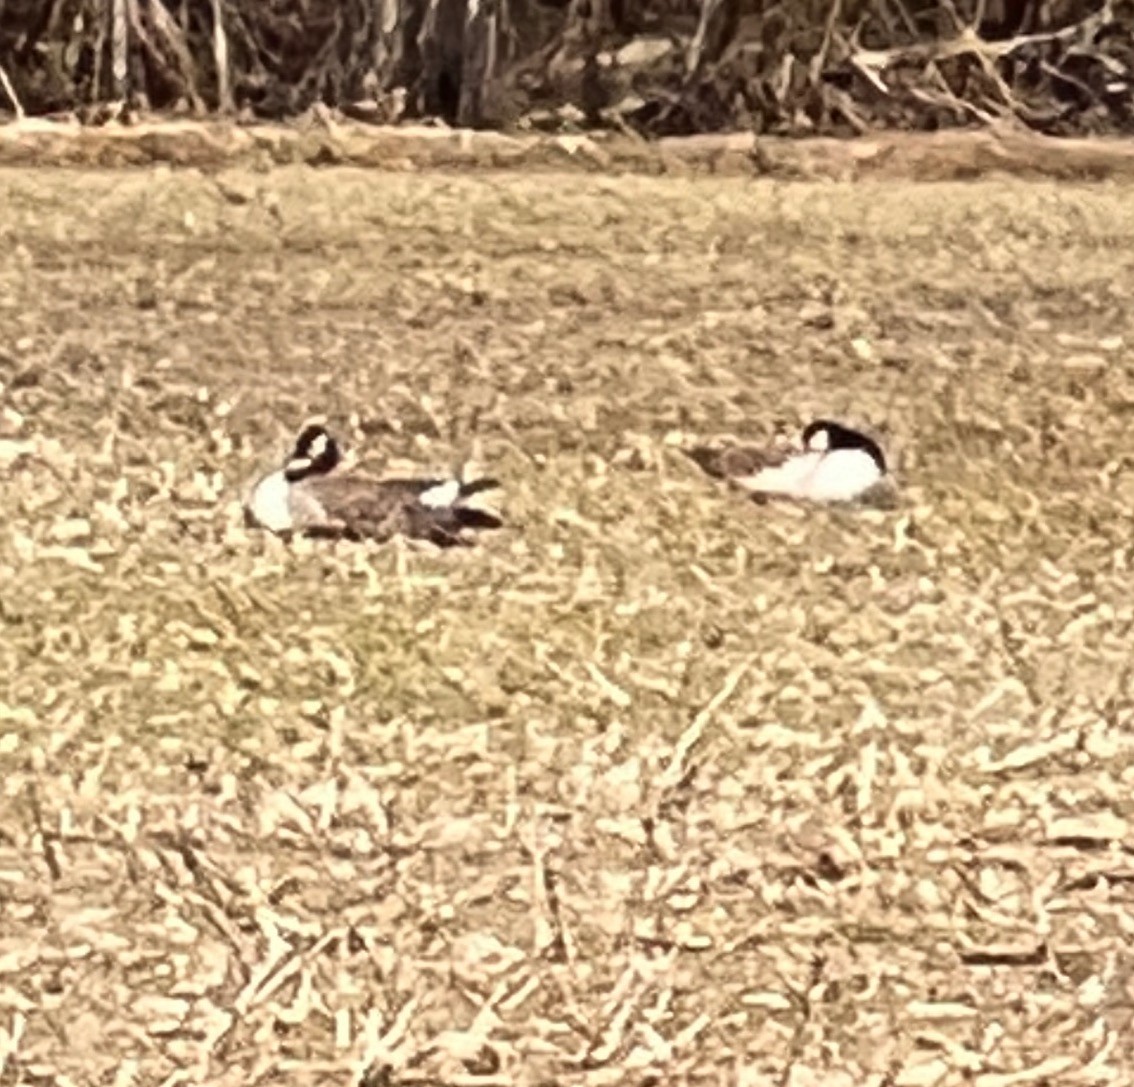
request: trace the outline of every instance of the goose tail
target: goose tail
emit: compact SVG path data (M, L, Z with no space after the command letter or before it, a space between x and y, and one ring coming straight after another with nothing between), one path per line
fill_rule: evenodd
M497 514L491 511L475 507L458 507L453 511L460 527L474 529L497 529L503 527L503 519Z
M502 527L503 521L499 514L493 510L483 507L477 499L487 491L499 489L500 482L493 478L464 481L453 479L437 484L421 494L419 500L421 505L439 514L451 516L459 528L489 529Z
M458 504L462 503L469 498L487 491L499 489L501 485L499 481L493 478L485 478L477 480L459 483Z
M725 478L727 474L725 470L723 451L717 448L706 446L697 446L683 451L687 457L695 463L707 474L712 478L721 479Z
M461 483L457 500L453 507L454 513L461 527L473 529L494 529L501 528L504 522L498 512L482 504L481 497L486 492L500 489L501 484L497 479L488 477Z
M698 446L682 451L710 477L736 483L755 475L783 460L783 456L768 450L741 446Z

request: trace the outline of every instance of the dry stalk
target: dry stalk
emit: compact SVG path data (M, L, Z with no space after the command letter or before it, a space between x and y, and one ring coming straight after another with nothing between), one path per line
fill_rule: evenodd
M849 125L860 135L867 135L870 130L870 124L856 109L851 95L836 88L827 87L825 92L829 100L842 115Z
M982 124L990 126L1003 119L1003 115L997 115L981 109L972 103L965 101L946 89L939 92L934 92L914 87L909 90L910 95L917 101L933 107L941 107L946 108L969 115ZM935 68L934 75L940 78Z
M689 45L686 60L686 74L690 75L699 69L711 25L721 6L722 0L701 0L699 21L696 31Z
M838 21L842 13L842 0L831 0L828 16L825 24L822 44L811 65L811 72L814 79L826 66L831 44L835 33Z
M112 60L112 72L115 93L118 98L124 99L127 92L129 29L126 0L113 0L111 12Z
M232 112L234 108L231 86L228 47L223 0L212 0L213 32L213 51L216 70L218 107L221 112Z
M729 673L719 689L710 700L696 715L678 739L669 762L657 781L659 794L663 794L677 786L686 775L688 758L693 749L700 741L707 726L719 710L732 696L753 663L752 659L746 659Z
M204 106L196 87L195 68L190 48L181 29L173 19L160 0L149 0L147 7L151 23L157 37L163 40L176 59L175 79L183 88L193 110L198 113L203 112ZM131 25L135 35L158 64L167 65L167 60L164 50L147 33L141 19L138 0L125 0Z
M26 115L22 105L13 87L6 71L2 65L0 65L0 81L6 94L14 109L16 115L17 121L23 120Z

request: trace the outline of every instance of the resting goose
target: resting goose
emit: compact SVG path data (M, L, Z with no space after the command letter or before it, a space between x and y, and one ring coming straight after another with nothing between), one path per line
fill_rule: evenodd
M245 521L278 534L299 534L385 541L396 535L428 540L442 547L468 543L464 530L498 528L504 523L496 514L465 504L472 496L500 486L493 478L464 482L457 479L380 479L350 470L336 471L343 459L339 445L323 426L310 424L299 433L294 449L282 467L259 478L252 487L245 504Z
M809 423L801 434L801 450L791 451L745 447L694 447L686 453L711 476L726 480L756 497L778 497L822 503L846 503L877 498L889 491L891 482L885 457L879 445L869 436L838 422L822 419Z

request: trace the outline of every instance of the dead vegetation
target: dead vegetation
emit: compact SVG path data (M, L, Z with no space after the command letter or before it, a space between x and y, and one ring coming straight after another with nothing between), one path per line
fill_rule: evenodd
M208 5L151 0L5 0L0 35L0 96L17 117L72 111L94 125L154 112L282 120L325 107L368 122L432 119L461 127L566 131L609 129L652 137L735 130L774 134L846 136L884 129L930 131L1007 122L1047 134L1127 133L1131 130L1132 22L1128 5L1109 0L874 0L337 0L266 4L258 0L214 0Z
M3 529L0 543L0 1082L476 1084L1117 1084L1130 1079L1132 770L1130 542L1134 212L1122 191L1021 184L832 186L720 180L395 176L348 170L254 173L0 174ZM240 486L306 416L323 412L369 460L434 470L469 460L503 479L510 529L459 556L405 547L283 545L241 527ZM899 467L902 508L853 516L748 506L703 477L678 447L724 434L764 439L820 410L880 429Z

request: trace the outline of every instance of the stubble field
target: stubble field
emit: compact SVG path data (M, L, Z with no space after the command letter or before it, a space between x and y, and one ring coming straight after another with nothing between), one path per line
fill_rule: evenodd
M849 185L536 174L404 174L296 168L260 173L8 171L0 175L0 467L5 495L0 562L0 1084L580 1084L1097 1084L1128 1081L1134 974L1134 684L1131 679L1134 363L1134 202L1122 187L1014 183ZM279 541L244 529L238 503L248 478L281 459L296 428L322 415L369 465L434 472L461 465L502 478L506 528L467 550ZM679 447L722 435L769 440L819 413L869 425L891 450L903 499L895 511L824 511L749 504L700 474Z

